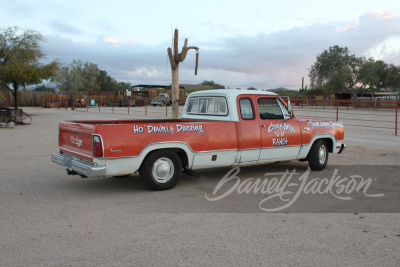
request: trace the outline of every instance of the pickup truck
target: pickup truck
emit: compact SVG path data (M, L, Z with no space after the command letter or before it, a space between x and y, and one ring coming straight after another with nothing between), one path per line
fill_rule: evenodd
M122 176L138 173L142 182L151 190L164 190L174 188L182 171L189 172L200 169L228 166L240 166L271 163L292 160L308 161L310 168L317 171L324 169L328 161L328 153L341 153L345 147L343 143L344 129L342 123L335 121L305 119L297 118L290 107L290 100L286 102L276 94L269 92L234 90L211 90L191 93L186 101L181 119L139 120L114 120L62 121L59 125L59 152L52 154L52 161L64 167L68 174L79 175L84 178L92 177Z
M172 104L172 100L170 99L168 94L162 93L160 93L156 98L152 99L150 104L154 106L161 105L159 106L164 106L166 103L168 106Z

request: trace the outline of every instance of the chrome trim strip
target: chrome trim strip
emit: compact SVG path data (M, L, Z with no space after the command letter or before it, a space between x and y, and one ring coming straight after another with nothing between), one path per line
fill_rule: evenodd
M239 152L246 151L256 150L260 150L261 148L262 147L258 148L252 148L244 149L240 149L236 150Z
M280 148L295 147L301 147L301 145L288 145L290 146L284 145L286 146L281 146L267 147L263 147L260 149L275 149Z
M52 153L52 162L56 163L60 165L64 166L64 157L60 155L57 153Z
M89 156L78 152L74 151L61 147L58 148L61 149L68 151L69 152L70 152L80 155L90 158L94 158L91 156Z

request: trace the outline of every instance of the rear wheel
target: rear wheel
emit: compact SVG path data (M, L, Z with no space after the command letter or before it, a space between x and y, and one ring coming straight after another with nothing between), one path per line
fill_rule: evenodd
M143 163L139 172L140 178L144 185L151 190L157 191L170 189L176 186L182 169L182 165L181 161L179 157L175 152L168 150L159 150L151 153L147 156Z
M314 142L308 155L308 159L309 165L312 170L318 171L322 170L326 167L328 160L329 153L328 148L327 142L323 139L319 139Z

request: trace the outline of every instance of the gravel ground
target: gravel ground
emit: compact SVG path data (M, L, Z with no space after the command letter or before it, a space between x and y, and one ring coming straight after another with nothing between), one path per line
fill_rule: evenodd
M116 109L116 114L51 109L35 108L23 108L34 118L31 125L17 126L13 129L0 129L0 215L0 266L181 266L204 265L220 266L297 265L338 266L342 265L359 266L400 266L400 214L396 213L264 213L250 209L246 212L232 213L229 204L217 210L206 209L210 204L204 194L210 193L229 168L199 171L197 176L182 175L180 183L172 190L161 192L146 191L136 175L125 178L82 179L77 176L68 176L61 166L51 163L50 154L57 151L58 122L62 120L97 119L127 119L140 117L124 114L127 109ZM388 174L387 165L398 165L400 158L400 136L394 136L394 130L356 127L346 127L345 140L347 148L342 155L330 155L329 165L373 165L377 173ZM242 168L241 178L253 177L267 170L277 170L289 168L306 168L307 163L291 162L270 166L266 165ZM150 108L152 118L164 116L159 107ZM309 109L308 116L317 116L318 111Z

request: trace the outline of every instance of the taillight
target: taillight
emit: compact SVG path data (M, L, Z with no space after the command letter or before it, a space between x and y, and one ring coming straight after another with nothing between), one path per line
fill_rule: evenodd
M103 157L103 151L101 139L99 136L93 136L93 153L94 157L98 157L99 158Z

